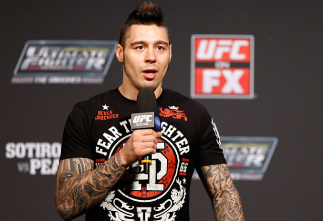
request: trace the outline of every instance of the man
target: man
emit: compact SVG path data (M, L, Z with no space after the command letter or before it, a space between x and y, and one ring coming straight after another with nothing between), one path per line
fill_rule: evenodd
M220 138L213 120L202 105L175 92L162 88L162 81L167 71L172 55L172 47L169 41L167 29L163 21L163 13L159 7L150 3L139 7L131 13L122 28L119 43L115 50L118 61L123 63L123 82L119 88L93 97L87 101L76 104L69 116L63 134L61 161L57 173L56 204L59 215L66 220L71 219L80 215L86 213L86 220L130 220L134 221L163 220L178 220L185 221L189 220L189 187L194 168L198 171L211 199L216 220L244 220L244 218L239 195L232 181L222 152ZM160 133L149 129L130 131L130 114L136 112L136 101L139 90L147 87L153 89L156 97L162 129ZM140 161L144 156L152 153L152 163L146 172ZM98 113L106 117L98 117Z

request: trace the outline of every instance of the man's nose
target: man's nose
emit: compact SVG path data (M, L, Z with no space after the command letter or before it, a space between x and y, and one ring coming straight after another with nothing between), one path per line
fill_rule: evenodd
M154 49L150 48L149 48L146 53L146 59L145 57L146 62L153 63L157 62L156 61L156 57Z

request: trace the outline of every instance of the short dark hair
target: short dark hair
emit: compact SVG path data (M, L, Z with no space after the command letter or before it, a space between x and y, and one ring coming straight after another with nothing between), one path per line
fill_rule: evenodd
M148 25L156 25L160 27L164 27L165 29L168 34L168 30L164 22L164 16L163 12L159 6L150 2L149 5L146 1L143 5L139 6L132 12L124 23L122 27L120 32L119 43L123 47L125 47L125 40L127 37L127 33L130 27L135 24Z

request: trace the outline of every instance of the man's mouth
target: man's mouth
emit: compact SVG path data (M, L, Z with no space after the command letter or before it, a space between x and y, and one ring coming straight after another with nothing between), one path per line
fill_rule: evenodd
M155 69L147 69L141 72L143 73L145 78L151 80L155 78L157 73L157 70Z
M153 69L146 69L148 70L144 70L143 73L149 74L153 74L157 73L157 70Z

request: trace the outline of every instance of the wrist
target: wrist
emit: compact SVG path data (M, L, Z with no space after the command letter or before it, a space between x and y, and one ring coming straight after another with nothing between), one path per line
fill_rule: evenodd
M124 151L122 148L116 155L117 161L119 165L126 168L127 166L128 168L128 162L125 160Z

